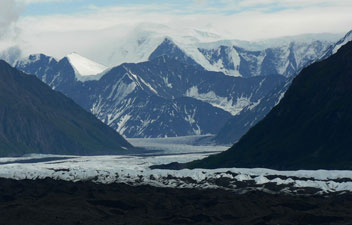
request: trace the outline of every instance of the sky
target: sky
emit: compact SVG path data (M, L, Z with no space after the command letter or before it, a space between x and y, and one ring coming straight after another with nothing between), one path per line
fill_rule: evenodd
M188 29L195 29L214 34L224 39L257 40L309 33L345 33L352 29L352 0L346 0L196 0L79 0L0 0L0 51L10 46L19 46L26 54L41 52L59 57L73 51L84 51L91 56L95 51L88 52L87 48L96 49L110 47L106 44L99 45L103 42L110 43L139 26L165 25L179 34Z

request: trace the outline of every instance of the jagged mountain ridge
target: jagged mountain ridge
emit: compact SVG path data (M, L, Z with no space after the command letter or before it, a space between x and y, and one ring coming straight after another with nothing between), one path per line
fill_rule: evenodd
M197 49L198 53L196 58L189 56L189 49L178 45L170 38L165 38L163 42L150 54L148 62L124 64L109 70L98 76L87 76L84 80L71 63L69 57L58 60L42 55L31 56L27 59L17 62L17 68L36 75L53 88L64 93L107 124L128 137L154 137L177 136L200 134L216 134L228 119L239 114L245 108L252 116L243 117L237 131L245 132L254 122L246 119L258 121L270 110L279 95L272 94L273 100L261 102L270 91L279 85L278 89L284 85L285 76L291 76L304 65L320 57L321 52L325 50L326 41L315 41L310 44L292 42L288 46L258 51L248 51L239 47L222 45L217 49L217 44L202 45L202 49ZM231 75L232 71L237 70L236 75L250 78L248 79L239 79L216 72L206 72L203 68L204 64L199 64L199 57L206 57L209 64L217 64L221 61L223 70ZM204 118L210 118L209 122L212 126L200 121ZM148 113L141 115L140 110L144 107ZM174 128L182 124L188 128L184 129ZM277 66L286 66L284 70L277 70ZM201 112L208 111L208 117ZM213 46L214 50L209 50L208 46ZM113 78L112 73L118 74ZM159 127L160 133L156 134ZM86 80L97 80L96 82Z
M186 64L165 55L156 58L150 61L136 64L125 64L111 69L102 76L99 80L82 82L75 77L75 72L66 57L59 61L55 61L49 57L40 54L40 57L36 56L35 60L27 60L23 63L18 62L18 68L29 73L33 73L56 90L60 91L70 97L87 110L91 112L107 124L127 137L153 137L180 136L200 134L216 134L231 116L239 112L242 108L258 103L261 97L285 79L281 76L255 77L248 79L227 76L218 72L212 72Z
M215 43L203 44L198 47L192 47L186 46L182 48L169 38L165 38L163 42L157 47L155 51L151 53L151 58L162 55L167 55L171 57L179 59L188 64L199 65L208 70L222 72L228 75L235 76L249 77L256 76L265 76L274 74L278 74L287 77L294 76L307 65L313 62L321 57L334 42L322 41L317 40L310 42L291 42L282 46L263 49L265 50L250 50L227 43Z
M0 132L0 156L17 156L32 153L50 154L73 155L118 154L125 154L134 148L117 133L80 107L70 99L52 89L33 76L22 73L1 60L0 65L0 119L1 123Z

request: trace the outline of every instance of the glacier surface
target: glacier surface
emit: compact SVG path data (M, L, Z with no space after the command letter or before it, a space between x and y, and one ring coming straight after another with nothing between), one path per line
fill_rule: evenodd
M187 150L187 146L199 137L192 137L165 139L133 140L132 143L143 145L147 144L147 148L154 150L159 149L165 149L160 152L151 151L149 155L100 156L65 156L43 155L31 155L19 158L0 158L0 177L19 180L26 179L42 179L49 178L74 182L81 181L87 181L105 184L116 183L122 183L135 186L142 185L150 185L158 187L212 189L221 189L230 190L236 193L243 193L256 190L272 193L299 194L321 194L335 192L352 192L352 171L330 171L326 170L308 171L279 171L261 168L250 169L238 168L226 168L213 170L201 169L187 170L151 170L150 166L174 162L183 163L203 158L217 151L222 151L227 148L210 146L198 148L192 147ZM171 146L167 150L164 146Z

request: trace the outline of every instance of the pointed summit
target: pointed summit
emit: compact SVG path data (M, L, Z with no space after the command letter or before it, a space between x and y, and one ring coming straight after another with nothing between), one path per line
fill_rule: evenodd
M167 56L174 59L186 64L194 66L198 68L202 67L191 57L182 49L170 38L169 37L165 37L163 41L151 54L148 60L152 60L157 58L161 56Z

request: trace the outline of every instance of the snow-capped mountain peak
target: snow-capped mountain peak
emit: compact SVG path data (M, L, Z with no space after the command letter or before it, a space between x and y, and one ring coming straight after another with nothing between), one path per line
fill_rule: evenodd
M108 67L105 66L91 60L80 55L76 53L72 53L66 56L70 63L77 73L81 76L89 76L96 75L100 74L105 71Z

